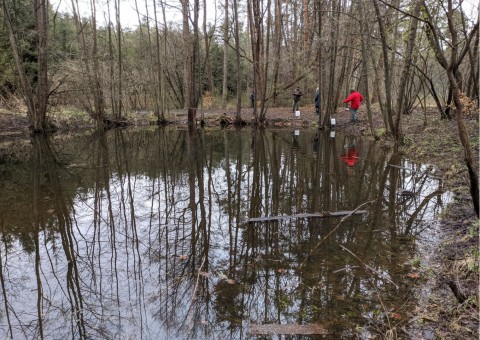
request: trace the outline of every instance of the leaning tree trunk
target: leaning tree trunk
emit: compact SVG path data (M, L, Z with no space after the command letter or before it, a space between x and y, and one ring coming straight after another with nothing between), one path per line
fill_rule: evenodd
M464 41L463 49L459 52L459 43L458 34L454 20L455 15L452 0L447 0L446 13L448 28L451 38L451 42L449 51L450 59L448 60L444 50L440 46L441 40L438 27L434 26L431 14L425 0L422 0L422 8L425 12L427 19L425 22L427 25L427 34L430 44L434 51L436 59L446 71L448 78L451 92L456 111L456 119L459 132L459 137L464 150L464 160L469 173L470 185L470 191L476 215L479 216L479 190L478 175L473 158L468 134L463 117L463 104L460 98L460 91L457 76L460 74L456 72L462 60L466 55L473 37L477 34L479 27L478 18L468 36L466 35Z
M465 124L463 117L463 104L460 98L460 90L457 77L459 73L455 72L457 70L462 58L465 54L461 52L459 57L457 56L458 42L458 37L454 22L454 13L452 0L448 0L447 11L447 17L449 30L451 34L452 43L449 67L447 67L447 73L450 85L452 91L453 99L456 109L456 118L460 140L464 149L464 160L467 167L470 179L470 189L474 207L477 217L479 216L479 191L478 174L475 168L475 164L473 158L467 130ZM477 22L471 33L474 34L478 31L479 23Z
M469 140L468 134L463 117L463 104L460 98L460 93L454 73L452 69L448 69L447 72L450 85L452 89L453 99L456 110L456 119L461 143L464 149L464 160L468 170L470 181L470 190L473 202L475 212L479 217L479 190L478 175L476 171Z

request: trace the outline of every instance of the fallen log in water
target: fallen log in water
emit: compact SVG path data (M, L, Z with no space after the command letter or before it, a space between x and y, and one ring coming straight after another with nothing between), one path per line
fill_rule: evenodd
M130 125L130 123L129 122L125 120L121 120L106 118L105 119L104 117L103 122L105 129L109 129L121 127L126 127Z
M273 216L267 216L252 218L248 219L247 223L260 222L291 219L306 218L320 218L337 217L341 217L349 215L355 215L364 214L368 212L364 210L358 210L356 211L339 211L335 212L317 213L304 213L291 215Z

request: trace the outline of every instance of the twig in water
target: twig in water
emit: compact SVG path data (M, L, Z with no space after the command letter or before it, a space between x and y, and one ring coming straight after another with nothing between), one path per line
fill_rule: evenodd
M332 234L336 231L343 222L344 221L351 216L357 211L364 207L365 206L374 202L376 200L374 200L363 203L353 210L347 215L343 217L337 225L324 237L311 249L309 253L305 259L300 265L300 268L304 266L307 260L315 250L317 250L320 245Z
M201 264L198 270L196 281L194 289L192 296L192 300L190 302L189 309L188 307L186 318L185 316L185 320L186 322L189 318L192 307L194 302L196 298L196 292L198 287L200 275L201 275L201 270L204 264L206 258L203 256ZM190 334L191 330L193 326L193 322L188 322L189 326L188 333L186 334Z
M377 288L375 284L372 284L374 288L387 320L390 329L386 331L385 338L387 339L396 338L394 331L394 329L391 324L390 317L381 297L380 293ZM357 256L351 251L345 247L341 245L340 246L340 247L349 253L359 261L364 267L370 271L375 275L379 277L387 280L393 284L398 290L399 287L393 281L386 277L385 277L380 273L370 266L365 263Z
M345 247L341 245L340 246L341 248L348 252L360 262L363 266L374 274L383 279L385 279L391 283L398 289L399 289L399 286L392 281L392 280L380 273L372 267L363 262L362 260L351 251Z

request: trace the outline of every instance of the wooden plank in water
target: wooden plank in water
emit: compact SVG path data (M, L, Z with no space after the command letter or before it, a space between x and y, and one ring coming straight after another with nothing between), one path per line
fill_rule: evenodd
M325 328L320 325L316 324L265 324L261 325L250 325L249 335L325 335L329 334Z
M251 218L246 223L258 222L262 222L280 220L292 219L305 218L320 218L337 217L341 217L349 215L355 215L364 214L368 212L364 210L359 210L355 211L341 211L322 213L304 213L291 215L273 216L267 216Z

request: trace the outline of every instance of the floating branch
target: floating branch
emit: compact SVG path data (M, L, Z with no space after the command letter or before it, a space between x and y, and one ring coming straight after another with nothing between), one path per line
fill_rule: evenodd
M341 217L349 215L355 215L364 214L368 212L364 210L357 210L355 211L342 211L322 213L304 213L292 215L272 216L265 216L261 217L251 218L246 223L261 222L290 219L309 218L322 218L337 217Z

